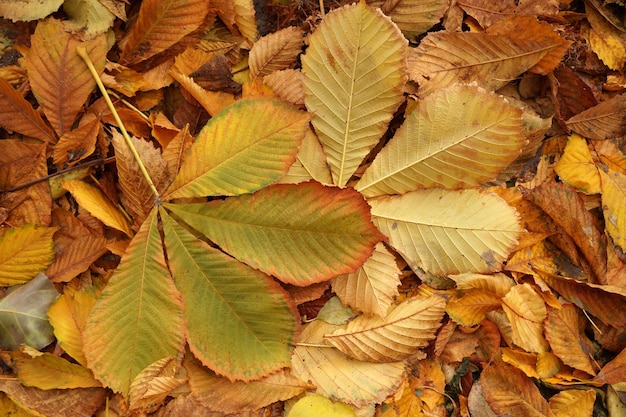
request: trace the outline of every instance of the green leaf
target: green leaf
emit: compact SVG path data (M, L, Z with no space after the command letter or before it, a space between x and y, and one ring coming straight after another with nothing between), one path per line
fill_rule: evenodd
M309 45L302 59L304 78L305 102L307 109L314 114L312 122L328 157L335 185L345 185L366 156L380 139L397 108L404 99L402 93L407 78L406 59L407 42L400 31L390 19L381 12L361 3L336 9L328 14L310 38Z
M240 100L225 109L210 120L200 133L183 163L179 173L163 199L200 196L238 195L255 191L275 182L286 173L295 160L300 144L307 131L309 116L276 99L261 98L255 99Z
M161 241L157 225L157 212L155 208L149 215L127 249L118 268L111 278L90 314L84 334L84 352L90 368L98 379L115 391L128 397L129 387L136 375L147 366L164 357L181 358L183 348L183 324L180 295L176 289L166 265Z
M44 274L40 273L26 284L12 288L5 297L0 300L0 350L16 350L23 342L36 349L40 349L48 345L54 340L53 330L49 322L46 312L59 295L54 286Z
M517 242L521 229L516 211L497 195L476 190L464 190L456 191L437 189L430 189L411 192L400 196L381 197L369 200L372 210L373 221L384 234L389 237L389 242L405 259L414 270L424 270L433 274L442 276L464 272L489 272L498 271Z
M450 189L476 187L488 180L492 180L518 156L526 142L522 122L522 111L512 105L503 97L475 86L457 85L436 92L417 103L417 107L409 115L394 137L376 157L355 188L368 197L389 194L400 194L422 188L440 187Z
M176 284L182 295L189 344L193 353L206 366L229 379L249 381L260 378L289 365L291 345L296 327L295 308L290 301L288 293L276 282L266 275L232 258L195 237L172 219L165 211L161 210L166 246L170 268Z
M226 252L251 266L288 283L303 286L327 280L337 275L354 271L370 256L376 243L382 238L370 220L369 207L360 194L353 190L327 187L315 182L296 184L276 184L256 192L206 204L166 204L165 206L191 226L205 235Z

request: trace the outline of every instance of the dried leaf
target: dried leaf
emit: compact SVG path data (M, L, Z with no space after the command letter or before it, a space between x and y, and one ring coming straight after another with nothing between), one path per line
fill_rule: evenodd
M304 397L298 400L291 408L289 412L289 417L308 417L312 415L319 417L357 417L353 409L347 405L339 402L334 402L323 396L315 394Z
M96 302L97 296L95 289L93 287L89 287L83 290L77 290L67 286L64 293L52 304L48 310L48 315L50 322L54 329L54 334L58 342L65 352L83 366L87 366L87 361L83 352L83 334L87 321L89 315Z
M102 35L92 40L85 42L80 42L72 35L64 31L62 22L52 18L39 22L31 40L31 47L26 57L26 64L28 71L29 79L33 92L45 114L59 137L71 130L77 115L84 105L96 84L84 61L75 51L78 46L84 47L99 74L104 70L107 49L106 36Z
M545 322L545 331L546 337L554 354L562 360L564 364L583 371L591 375L596 375L592 365L589 353L584 350L581 338L585 336L581 334L580 318L577 310L571 303L563 306L560 310L550 308Z
M485 313L501 308L501 303L500 298L489 292L477 290L469 293L458 299L452 300L446 305L446 312L452 320L461 325L469 327L479 324L485 317Z
M129 394L129 407L131 410L144 409L160 405L171 392L187 382L185 379L175 377L178 365L171 356L156 361L141 371L133 381L130 387Z
M257 40L258 34L256 16L253 0L233 0L234 8L234 21L239 31L247 40L252 45Z
M5 129L9 131L15 131L24 135L36 138L46 142L54 143L56 139L52 130L43 120L38 112L33 109L31 104L26 101L6 80L0 77L0 125Z
M480 24L484 28L490 27L494 23L512 15L535 16L539 15L546 16L551 16L556 15L559 11L559 0L522 0L518 1L512 0L503 0L496 2L489 0L461 0L456 2L466 13L476 19Z
M25 386L33 386L44 390L57 389L69 389L78 388L101 387L100 383L94 379L92 374L87 368L68 362L67 360L49 353L43 353L37 356L32 357L21 351L15 351L11 353L12 365L17 369L18 379Z
M599 170L602 181L602 202L605 221L605 228L615 244L623 249L626 248L626 175L609 170L606 174L603 170Z
M0 2L0 14L3 18L12 20L13 22L20 21L32 21L41 19L58 10L58 9L64 1L62 0L21 0L18 8L13 1L6 1Z
M61 251L57 252L57 256L46 272L49 278L53 282L68 282L89 268L91 264L107 252L106 246L107 240L103 237L99 237L88 234L71 241L68 245L63 247Z
M0 286L10 286L18 284L23 284L29 281L39 273L43 271L51 264L54 259L54 250L52 242L52 238L57 228L38 227L31 225L17 228L11 228L2 236L0 236Z
M247 383L239 381L233 383L224 377L220 377L203 367L196 361L186 361L185 366L188 373L192 393L209 409L228 414L257 410L277 401L283 401L296 396L311 388L311 386L302 382L293 375L285 371L280 371L262 379Z
M340 401L360 407L365 406L373 402L380 402L397 390L401 384L405 366L400 362L378 364L360 361L352 359L332 347L314 347L315 344L323 344L324 335L331 333L339 327L327 324L322 321L315 321L307 325L300 336L300 342L304 344L295 347L292 357L292 372L303 381L307 381L317 386L317 392L335 401Z
M292 103L300 108L304 108L304 89L303 85L304 81L304 77L301 71L290 69L285 69L280 71L276 71L264 77L263 80L264 84L270 87L275 94L283 100Z
M418 189L439 187L449 189L467 188L474 187L496 178L497 174L513 161L519 154L525 142L522 125L521 111L502 97L475 86L455 86L435 92L417 103L417 108L413 110L388 144L378 154L355 187L367 197L389 194L401 194Z
M301 146L296 157L296 161L292 164L287 173L279 181L279 183L298 183L307 181L312 179L326 185L332 184L332 177L326 160L326 156L320 143L315 134L309 128L304 137Z
M623 23L619 22L617 28L613 25L593 7L586 3L586 15L591 27L587 35L588 41L592 49L599 58L611 69L620 71L623 67L626 60L626 42L623 38Z
M483 371L480 379L484 397L491 408L498 415L503 415L507 414L531 417L554 417L546 401L542 396L538 389L529 378L515 368L507 365L496 364L486 367Z
M143 175L135 158L124 138L117 131L113 130L111 141L115 151L119 182L119 187L121 191L121 201L126 209L133 218L133 226L136 231L146 218L155 204L156 198L152 189ZM160 153L151 143L131 136L131 142L144 165L157 190L161 192L167 188L171 182L165 162Z
M516 283L508 276L502 273L498 273L490 275L467 273L462 274L454 275L449 276L456 284L458 290L462 292L474 290L483 290L503 298Z
M85 40L89 40L98 35L106 33L113 24L116 17L115 13L105 6L104 1L94 0L65 0L63 3L63 9L71 19L64 22L65 28L73 33L78 33L81 38Z
M181 73L174 68L169 73L184 89L192 95L195 100L211 115L216 115L221 111L235 102L234 96L232 94L220 91L207 91L194 82L192 78Z
M289 68L295 63L298 55L300 53L304 43L302 30L295 27L288 27L260 38L254 45L250 51L248 60L248 64L250 68L250 77L252 80L269 74L275 71L282 70Z
M393 115L402 100L401 92L406 81L406 41L395 25L379 11L374 10L362 2L333 10L326 17L310 38L308 47L302 61L304 77L305 103L309 111L313 114L312 123L327 155L335 186L344 186L367 155L380 139Z
M545 303L539 294L537 294L529 284L522 284L512 288L502 300L502 306L511 324L513 332L512 335L515 344L530 352L544 352L548 350L549 346L543 335L544 321L547 314Z
M601 384L613 384L622 382L626 380L626 350L622 350L614 359L605 364L594 379L594 382L597 382Z
M185 125L180 131L169 143L163 151L162 156L167 165L167 168L170 178L175 178L178 173L183 160L188 153L195 139L189 132L189 125Z
M162 1L156 0L146 0L141 3L141 7L137 19L128 31L119 62L126 65L136 64L147 59L168 48L199 27L203 22L209 10L209 2L202 0L166 0Z
M552 41L540 43L515 37L494 35L485 33L449 32L440 31L428 34L420 43L417 48L411 50L408 59L410 79L419 84L418 94L423 97L439 89L470 80L477 82L485 90L496 90L535 65L557 46Z
M554 168L557 173L563 182L588 194L595 194L601 192L601 187L600 175L594 162L592 156L585 139L574 132L569 138L565 149L562 156L557 164Z
M367 2L373 7L381 8L382 12L389 16L409 40L414 40L417 36L421 35L440 21L450 4L450 0L431 0L427 1L419 0L375 0Z
M420 190L399 196L379 197L368 201L372 208L373 223L390 239L391 246L399 252L414 270L423 270L438 275L456 274L462 272L489 272L501 269L501 262L507 258L517 240L520 228L515 210L506 204L500 197L475 190L452 191L438 189Z
M550 408L555 417L588 417L593 415L594 405L596 395L596 391L592 389L584 390L570 389L572 390L564 390L559 392L550 398L549 403Z
M132 232L129 221L127 219L117 206L112 203L102 192L99 188L79 180L63 181L63 187L70 192L77 202L94 216L107 225L123 232L128 236L132 236Z
M566 40L553 31L551 27L548 23L538 21L535 16L521 15L512 15L496 23L488 28L486 32L490 34L505 36L509 36L521 41L522 40L533 42L543 46L552 45L550 50L539 62L528 70L541 75L546 75L550 73L559 65L572 42Z
M531 201L540 207L560 226L571 236L582 253L593 269L597 279L602 280L606 272L606 248L603 237L593 217L585 208L584 203L572 188L562 184L553 182L543 184L530 191Z
M73 166L78 162L92 155L96 148L97 136L101 130L102 126L99 119L95 118L73 130L66 133L60 138L53 151L53 160L56 165L61 167L66 166Z
M366 260L362 267L353 273L337 277L332 280L332 289L339 297L343 303L367 314L385 317L394 297L399 294L397 288L401 283L399 278L400 274L395 258L385 247L382 243L378 243L371 257Z
M437 296L433 296L425 299L412 299L394 306L384 318L363 316L358 317L348 323L345 328L340 328L331 334L325 336L325 340L347 355L361 361L378 362L390 362L403 360L416 353L418 349L426 346L440 326L445 307L445 300Z
M626 94L622 94L602 102L597 105L579 113L567 120L567 126L574 131L587 138L597 140L603 140L625 135L626 133L626 120L623 116L626 109Z

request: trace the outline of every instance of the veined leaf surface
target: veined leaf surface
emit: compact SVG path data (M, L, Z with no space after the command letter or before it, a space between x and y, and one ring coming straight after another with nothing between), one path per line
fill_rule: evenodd
M394 137L376 157L356 186L357 190L369 197L387 194L400 194L422 188L440 187L449 189L476 187L488 180L495 179L498 173L511 163L520 153L525 141L520 109L514 107L503 97L475 86L458 85L445 89L439 90L418 103Z
M153 209L127 249L118 268L112 277L92 310L83 336L84 351L89 367L97 378L113 390L127 396L131 382L144 368L160 359L168 357L178 358L182 355L183 339L183 322L180 295L176 289L165 262L162 245L157 226L157 210Z
M288 283L302 286L327 280L339 274L353 272L371 255L374 246L382 237L371 222L368 205L355 190L324 186L314 182L295 184L278 184L270 186L256 192L205 204L165 204L166 208L178 216L195 229L201 232L229 254L251 266Z
M248 381L259 378L289 365L292 339L297 326L293 307L289 302L289 297L279 284L261 272L250 267L199 240L172 219L165 211L161 210L169 265L174 279L183 299L188 341L192 352L206 366L232 380Z
M390 362L403 360L416 353L418 349L426 346L439 328L444 314L445 300L438 296L432 296L425 299L413 299L394 306L385 318L376 317L360 316L350 322L345 326L326 336L325 339L338 349L349 356L359 360L373 362Z
M0 237L0 285L5 286L9 286L19 284L23 284L29 281L38 273L45 270L54 260L55 254L53 244L53 235L57 229L55 228L37 227L33 225L28 225L18 228L8 229L6 233Z
M418 268L437 275L445 275L463 272L490 272L497 271L516 243L521 230L516 211L498 196L474 190L465 190L455 191L435 189L410 192L400 196L381 197L369 200L372 210L373 222L389 239L390 244L404 257L412 268Z
M335 185L345 185L366 156L380 139L395 111L403 99L402 90L406 81L406 41L399 30L388 17L361 2L356 4L337 9L328 14L311 37L306 53L302 58L306 108L314 114L312 122L327 154Z
M179 173L165 198L226 195L230 196L253 192L274 182L286 173L295 160L300 145L308 127L309 116L277 100L264 98L258 99L240 100L213 117L200 133L183 163Z

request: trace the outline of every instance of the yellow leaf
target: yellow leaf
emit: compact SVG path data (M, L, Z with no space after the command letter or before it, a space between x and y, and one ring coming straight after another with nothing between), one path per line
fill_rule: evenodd
M544 380L552 377L558 372L561 367L562 363L556 355L551 352L542 352L537 354L537 363L536 367L538 375Z
M281 178L280 183L298 183L314 179L320 183L328 185L332 184L332 179L323 149L316 135L309 128L304 137L299 151L296 156L296 160L290 168L286 175Z
M354 410L346 404L338 403L334 403L326 397L319 395L311 395L302 398L295 403L286 417L309 417L313 416L320 417L356 417Z
M446 307L446 311L451 318L457 323L461 325L471 327L481 322L485 317L486 313L500 308L501 304L500 298L493 294L488 292L479 290L471 292L458 299L450 301Z
M404 364L400 362L385 363L381 364L360 361L350 358L339 351L328 345L324 345L324 335L332 332L339 327L318 320L307 325L301 334L300 343L294 350L292 358L292 369L294 374L304 381L308 381L317 386L317 392L335 401L339 401L360 407L381 402L399 388L404 374Z
M27 354L20 351L13 351L11 355L17 370L18 378L24 386L33 386L44 390L98 387L102 385L95 380L90 370L79 365L73 364L62 358L49 353L44 353L36 357L32 357Z
M531 353L516 349L503 347L502 350L502 360L507 363L517 368L523 372L529 377L538 379L540 376L537 371L537 359L538 355L535 353Z
M303 31L295 27L289 27L267 35L259 39L253 46L249 54L248 64L250 68L250 78L253 80L258 77L267 75L275 71L286 69L292 66L296 61L297 57L303 46Z
M392 21L380 12L362 2L335 9L329 13L311 36L306 54L301 58L304 76L305 104L313 116L312 123L327 155L335 185L343 186L347 183L363 160L381 138L395 111L403 100L402 91L407 78L406 71L406 55L407 42Z
M382 12L391 18L407 38L411 40L425 32L440 21L447 9L450 7L449 0L412 0L394 1L374 0L367 3L376 8L381 8Z
M583 338L587 338L581 332L580 321L583 320L579 315L579 310L575 308L573 304L568 304L559 309L549 309L545 325L545 333L554 354L563 361L564 364L583 371L594 376L595 372L588 352L584 349Z
M598 56L610 69L617 70L621 70L623 67L626 60L626 50L622 41L611 33L600 30L591 29L589 32L589 41L593 50Z
M378 243L372 255L356 272L334 278L332 282L333 291L337 294L343 303L367 314L385 317L394 297L399 294L397 288L401 283L399 278L400 272L394 256L388 251L382 243Z
M502 273L498 273L490 275L467 273L448 276L456 283L457 289L461 291L482 290L489 292L499 297L504 297L515 284L515 282L508 276Z
M26 283L40 272L45 270L52 262L54 258L54 251L52 238L56 228L39 227L31 225L21 227L8 229L4 236L0 236L0 286L9 286Z
M348 323L346 327L338 329L332 334L325 336L326 340L346 354L358 360L376 362L389 362L403 360L416 353L419 348L425 347L439 329L444 312L445 300L438 296L432 296L424 299L411 299L395 306L391 309L385 318L376 317L360 316Z
M514 343L529 352L543 352L548 350L549 346L543 335L543 323L547 314L547 310L544 302L540 295L536 293L529 284L526 283L513 287L503 299L503 308L512 326Z
M602 180L602 200L606 230L616 245L620 246L622 249L626 249L626 175L616 172L609 171L608 174L601 170L600 173Z
M583 391L581 390L572 389L559 392L557 394L550 398L549 403L550 408L555 415L555 417L591 417L593 413L594 404L596 396L596 391L592 389Z
M97 299L97 295L95 289L76 290L68 286L63 293L48 310L48 315L56 338L65 352L83 366L88 366L83 351L83 347L82 334L85 328L88 317Z
M562 180L567 184L572 186L587 194L595 194L600 192L600 175L594 162L586 141L582 136L575 133L569 137L569 138L563 154L554 169Z
M111 202L98 188L85 182L78 180L72 180L62 182L62 187L69 191L79 204L93 215L107 225L123 232L129 237L133 234L130 223L118 207Z

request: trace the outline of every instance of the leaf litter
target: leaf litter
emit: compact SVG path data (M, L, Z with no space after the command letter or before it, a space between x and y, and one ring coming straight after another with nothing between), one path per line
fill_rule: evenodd
M625 381L626 272L624 251L626 176L623 65L626 47L619 3L462 0L328 2L322 12L317 2L144 0L131 6L121 1L44 3L27 0L20 12L0 5L3 62L0 68L0 248L3 377L0 381L1 404L19 404L23 412L49 416L92 415L98 411L123 415L288 415L345 415L398 417L428 415L613 415L621 404L619 383ZM333 324L325 304L346 316ZM80 397L82 406L67 410Z

